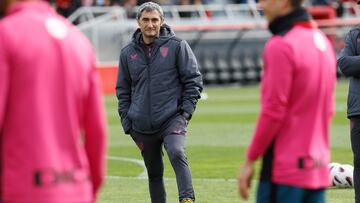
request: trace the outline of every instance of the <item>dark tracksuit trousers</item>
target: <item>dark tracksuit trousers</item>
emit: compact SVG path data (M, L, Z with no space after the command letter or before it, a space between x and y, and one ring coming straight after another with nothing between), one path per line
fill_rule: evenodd
M189 198L195 200L194 189L193 191L192 180L190 171L185 153L185 146L187 122L184 117L179 115L171 120L160 132L148 135L133 131L131 135L134 141L138 146L144 159L145 165L147 169L149 182L149 188L151 200L152 203L166 203L166 195L163 178L164 166L162 156L162 146L163 144L172 166L175 171L180 203L183 198Z
M351 144L353 153L354 171L353 177L355 193L355 197L356 203L360 203L360 116L355 116L357 117L353 117L350 119L351 139Z

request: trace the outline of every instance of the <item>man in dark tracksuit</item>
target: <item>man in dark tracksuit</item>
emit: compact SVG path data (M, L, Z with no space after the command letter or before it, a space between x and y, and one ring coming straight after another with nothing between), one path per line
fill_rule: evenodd
M152 2L147 2L140 6L137 15L138 24L140 28L135 32L131 43L121 50L118 78L116 86L116 92L119 103L118 108L123 128L126 134L130 134L140 149L148 172L150 194L152 203L166 203L166 197L163 178L162 144L164 145L176 174L180 202L185 203L194 202L195 198L192 184L191 175L185 153L185 137L187 125L194 111L202 89L202 79L195 56L186 41L177 38L169 26L163 23L164 19L163 12L160 6Z
M348 104L347 115L350 120L351 136L351 143L353 152L354 160L354 181L355 195L356 203L360 203L360 45L360 26L357 26L349 31L348 35L346 36L344 49L341 52L340 56L337 61L339 67L343 74L350 79L349 85L348 100Z

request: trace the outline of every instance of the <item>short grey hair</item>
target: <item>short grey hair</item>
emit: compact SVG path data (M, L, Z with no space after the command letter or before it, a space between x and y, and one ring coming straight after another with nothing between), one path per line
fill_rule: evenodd
M156 10L160 15L160 17L163 21L164 19L164 14L162 9L159 4L152 2L146 2L139 6L139 7L137 11L136 19L139 20L141 16L141 15L144 11L146 12L150 12Z

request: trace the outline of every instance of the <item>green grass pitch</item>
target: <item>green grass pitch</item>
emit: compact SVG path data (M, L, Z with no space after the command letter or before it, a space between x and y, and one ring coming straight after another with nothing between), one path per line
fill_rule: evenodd
M197 202L202 203L210 203L214 202L227 203L245 202L238 197L236 178L240 165L243 161L246 148L250 141L254 128L259 109L259 86L252 86L248 87L209 87L204 90L209 96L207 100L200 100L195 114L189 125L188 129L186 150L192 173ZM107 177L106 181L98 199L99 203L149 203L147 179L136 178L143 172L143 168L138 164L130 161L134 159L143 160L138 149L129 136L124 135L119 120L117 112L117 100L115 96L104 96L108 121L109 137L109 150L108 155L115 158L108 160ZM352 157L349 132L349 122L346 117L346 102L348 83L345 79L337 83L336 98L336 111L331 128L331 150L332 162L352 164ZM167 192L167 199L169 203L174 203L178 202L175 176L165 152L164 158L165 164L165 180ZM344 203L353 202L353 189L336 189L332 188L327 191L327 202L334 203L340 202ZM255 202L256 176L253 183L249 202ZM256 172L259 173L259 160Z

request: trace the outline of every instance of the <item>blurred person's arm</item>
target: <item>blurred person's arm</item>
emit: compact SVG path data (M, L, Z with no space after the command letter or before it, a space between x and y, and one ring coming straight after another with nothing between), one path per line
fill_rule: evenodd
M196 58L187 42L183 39L180 44L180 48L177 60L178 60L178 66L180 77L181 82L183 86L182 99L181 110L190 117L186 118L189 120L195 110L197 101L200 97L203 87L202 78Z
M132 127L132 124L127 114L131 103L131 83L130 72L129 74L125 52L124 54L122 50L120 57L119 65L118 70L118 74L116 86L116 95L118 99L118 112L121 119L122 126L125 133L125 134L129 134Z
M291 48L285 43L281 37L274 37L265 45L264 56L264 72L261 84L261 111L257 123L256 129L249 147L247 153L246 159L241 168L238 178L238 189L239 193L243 199L247 200L249 196L249 189L251 185L251 180L254 173L254 161L263 156L265 152L273 142L286 116L289 97L291 89L294 63L291 57L293 54Z
M9 90L9 84L10 70L7 50L5 46L5 39L2 32L1 31L4 30L0 28L0 137L1 136L3 128L4 121L7 102Z
M294 63L292 59L293 54L291 49L288 44L285 43L281 37L275 37L265 46L264 67L265 67L261 87L261 112L258 119L255 133L247 153L247 160L254 161L264 154L271 144L283 123L284 119L286 116L292 82L292 78Z
M97 73L95 66L90 73L90 89L86 99L85 108L85 121L84 125L85 137L84 139L85 143L85 147L90 166L91 178L93 185L94 198L95 198L102 183L105 175L106 167L107 138L106 125L106 121L103 108L104 109L102 96L100 88L100 84L99 77Z
M359 42L358 41L359 29L356 29L349 32L345 39L345 45L343 50L341 51L340 56L337 61L337 63L342 73L347 77L359 77L360 75L360 53L357 53L357 47Z

